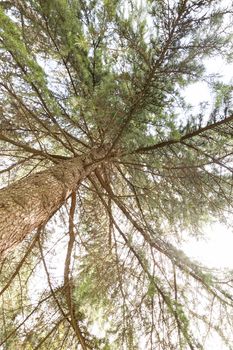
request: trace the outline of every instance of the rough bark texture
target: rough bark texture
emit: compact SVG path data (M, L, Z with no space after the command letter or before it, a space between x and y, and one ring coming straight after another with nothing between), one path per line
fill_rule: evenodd
M0 190L0 257L2 257L6 252L24 239L26 235L42 225L56 212L73 190L77 188L81 181L97 167L98 163L90 159L75 158L60 162L59 164L47 170L36 173L9 186Z

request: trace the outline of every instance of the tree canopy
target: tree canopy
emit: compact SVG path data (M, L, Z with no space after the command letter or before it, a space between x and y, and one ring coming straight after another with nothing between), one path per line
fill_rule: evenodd
M230 63L233 57L232 36L232 17L233 5L213 0L128 0L12 0L0 2L0 152L1 158L0 231L0 349L60 349L133 350L212 349L209 340L220 338L227 349L232 349L233 308L232 271L214 271L191 259L179 248L188 235L199 237L205 224L214 219L227 223L232 216L232 156L233 112L231 100L232 86L222 83L218 75L206 75L205 60L220 56ZM201 107L197 113L185 102L184 93L186 86L199 81L207 81L215 97L210 114ZM41 221L36 221L34 209L41 193L43 212ZM16 224L6 223L7 214ZM60 184L53 187L54 179Z

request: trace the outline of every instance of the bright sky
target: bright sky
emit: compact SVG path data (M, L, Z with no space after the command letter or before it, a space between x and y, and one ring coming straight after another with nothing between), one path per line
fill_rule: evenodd
M233 268L233 228L229 229L217 222L215 224L207 225L204 231L206 236L201 240L191 239L183 246L188 255L202 262L210 267L221 268ZM213 103L213 96L206 82L199 82L191 85L185 90L185 97L188 103L192 104L197 111L200 103L207 101L210 103L210 110ZM218 73L221 77L221 81L227 84L233 83L233 63L229 64L225 62L219 57L206 60L206 66L208 74Z
M216 222L215 224L207 225L204 231L204 235L202 239L190 238L187 242L183 244L183 248L186 253L191 257L201 262L207 266L211 268L222 268L220 269L228 268L233 269L233 229L228 229L222 224Z
M216 222L211 224L207 224L204 230L203 238L198 240L195 238L189 238L181 247L189 257L193 258L198 261L211 268L224 269L233 269L233 221L231 228L228 228L219 222L216 217ZM209 101L209 106L206 113L210 112L213 106L213 99L214 97L206 82L199 82L189 86L185 91L184 95L187 102L193 106L193 112L197 112L199 108L199 103ZM233 84L233 63L229 64L225 62L220 58L215 57L206 61L207 74L218 73L221 77L221 81L227 84ZM226 350L230 349L224 345L218 336L213 336L205 345L205 350Z
M194 239L190 239L188 243L184 244L185 251L191 256L212 267L227 268L225 267L233 268L233 254L232 250L233 246L233 229L229 229L217 222L206 227L205 232L205 239L197 241ZM195 110L199 108L199 103L207 101L210 103L210 110L213 103L213 96L206 82L199 82L190 85L185 91L185 97L187 102L194 106ZM207 74L218 73L221 77L221 81L227 84L233 83L233 63L229 64L225 62L219 57L206 60L205 65L206 63Z
M186 100L189 104L193 105L198 112L199 103L208 101L210 104L210 109L213 102L213 95L208 86L207 82L196 82L198 83L190 84L185 90L185 96ZM227 84L233 84L233 61L231 64L224 62L220 57L216 58L207 59L205 63L208 74L212 74L219 73L221 81Z

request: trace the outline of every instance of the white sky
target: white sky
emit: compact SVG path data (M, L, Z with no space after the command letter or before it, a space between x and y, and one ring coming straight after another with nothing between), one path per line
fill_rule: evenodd
M211 224L207 224L204 230L203 238L198 240L195 238L189 238L181 247L188 256L198 261L210 268L225 269L233 269L233 221L231 229L217 221L216 217L216 222ZM213 106L214 97L206 82L199 82L190 85L185 91L184 95L187 102L193 106L193 112L197 112L199 108L199 104L202 102L209 102L209 107L206 113L210 112ZM221 81L227 84L233 84L233 63L229 64L225 62L220 58L215 57L205 62L206 64L207 74L211 74L218 73L221 77ZM218 336L213 336L205 345L205 350L226 350L230 348L224 345Z
M216 222L215 224L207 225L204 231L205 234L202 239L190 238L187 242L183 244L183 248L186 253L190 256L206 265L207 267L214 268L222 268L220 269L228 268L233 269L233 229L228 229L222 224Z
M185 252L190 256L202 262L210 267L221 268L229 268L233 269L233 229L229 229L217 222L215 224L207 225L204 231L206 236L203 239L198 241L193 238L183 245ZM213 103L213 96L206 82L199 82L190 85L185 91L184 95L187 102L193 105L195 110L198 110L200 102L208 101L210 104L210 110ZM227 84L233 83L233 63L229 64L225 62L219 57L209 59L205 62L206 64L207 74L217 73L221 76L220 80Z
M212 106L214 97L213 94L209 88L207 82L199 82L191 84L185 89L184 97L188 103L194 106L195 111L199 111L199 103L208 101L210 105L210 111ZM214 57L216 58L211 58L205 61L206 68L206 72L208 75L218 73L220 77L220 80L226 84L233 84L233 63L227 63L220 57Z
M218 222L214 224L206 226L205 231L205 237L201 240L197 241L196 239L192 238L183 246L188 255L197 259L210 267L223 268L233 268L233 229L228 229L223 225ZM213 102L213 96L206 82L200 82L192 84L186 88L184 96L187 102L193 106L196 111L199 107L199 103L207 101L210 103L210 109ZM233 63L230 64L225 62L220 57L208 59L205 63L206 65L207 74L218 73L221 77L221 81L227 84L233 83Z

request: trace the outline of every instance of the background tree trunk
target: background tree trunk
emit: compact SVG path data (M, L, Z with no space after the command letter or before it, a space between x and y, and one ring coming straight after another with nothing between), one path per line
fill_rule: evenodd
M73 190L75 190L83 179L98 166L98 162L91 160L86 157L85 159L80 157L69 160L63 161L47 170L36 173L9 186L0 190L0 256L2 257L6 251L22 241L26 235L42 225L56 212L69 196Z

